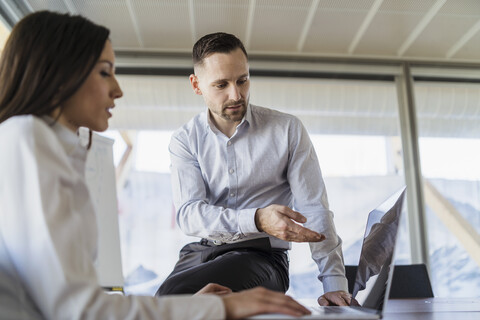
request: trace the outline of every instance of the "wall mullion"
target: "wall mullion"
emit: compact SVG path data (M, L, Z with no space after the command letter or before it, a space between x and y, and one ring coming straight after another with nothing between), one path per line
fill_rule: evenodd
M426 264L429 270L429 256L427 230L425 214L425 209L422 184L422 177L420 163L416 109L414 96L413 81L410 71L410 65L404 62L401 75L396 76L397 91L399 111L399 116L404 158L405 177L407 188L408 210L408 223L410 239L411 255L412 263L422 263Z

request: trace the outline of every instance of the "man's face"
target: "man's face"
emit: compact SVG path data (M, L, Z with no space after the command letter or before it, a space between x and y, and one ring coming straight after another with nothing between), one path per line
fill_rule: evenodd
M209 109L214 121L218 124L228 125L240 122L245 115L249 101L249 90L250 86L248 61L242 50L239 48L229 53L215 53L208 56L204 59L203 64L195 68L195 75L191 75L190 79L193 89L196 94L202 95L206 104Z

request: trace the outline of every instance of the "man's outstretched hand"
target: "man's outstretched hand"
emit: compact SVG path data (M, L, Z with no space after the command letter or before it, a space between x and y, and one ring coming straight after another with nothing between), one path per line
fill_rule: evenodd
M319 242L325 240L325 236L302 226L297 223L306 223L306 218L298 212L293 210L287 206L273 204L257 210L255 214L255 223L258 230L283 240L297 242Z

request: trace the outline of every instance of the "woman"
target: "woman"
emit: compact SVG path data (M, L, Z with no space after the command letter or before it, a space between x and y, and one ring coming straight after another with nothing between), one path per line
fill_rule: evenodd
M115 77L115 60L108 29L94 24L83 17L44 11L28 15L14 27L4 49L0 63L0 282L0 303L1 317L16 319L76 319L80 318L103 319L147 319L152 318L175 319L199 319L240 318L263 312L279 312L298 316L309 312L288 296L259 288L232 294L228 288L212 284L205 287L196 296L168 296L160 298L132 296L111 295L104 293L98 284L94 267L97 245L96 222L94 210L84 179L84 168L91 137L84 144L77 133L80 126L96 131L106 131L115 99L123 95Z

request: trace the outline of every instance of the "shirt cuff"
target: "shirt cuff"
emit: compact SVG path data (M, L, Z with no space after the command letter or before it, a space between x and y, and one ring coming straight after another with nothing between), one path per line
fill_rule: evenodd
M248 235L254 233L258 233L259 231L256 226L255 221L255 215L257 208L252 208L254 209L247 209L239 210L238 213L238 223L240 230L243 235Z
M324 293L334 291L343 291L348 292L348 285L347 280L345 277L339 276L326 276L328 277L323 277L322 282L324 290Z

